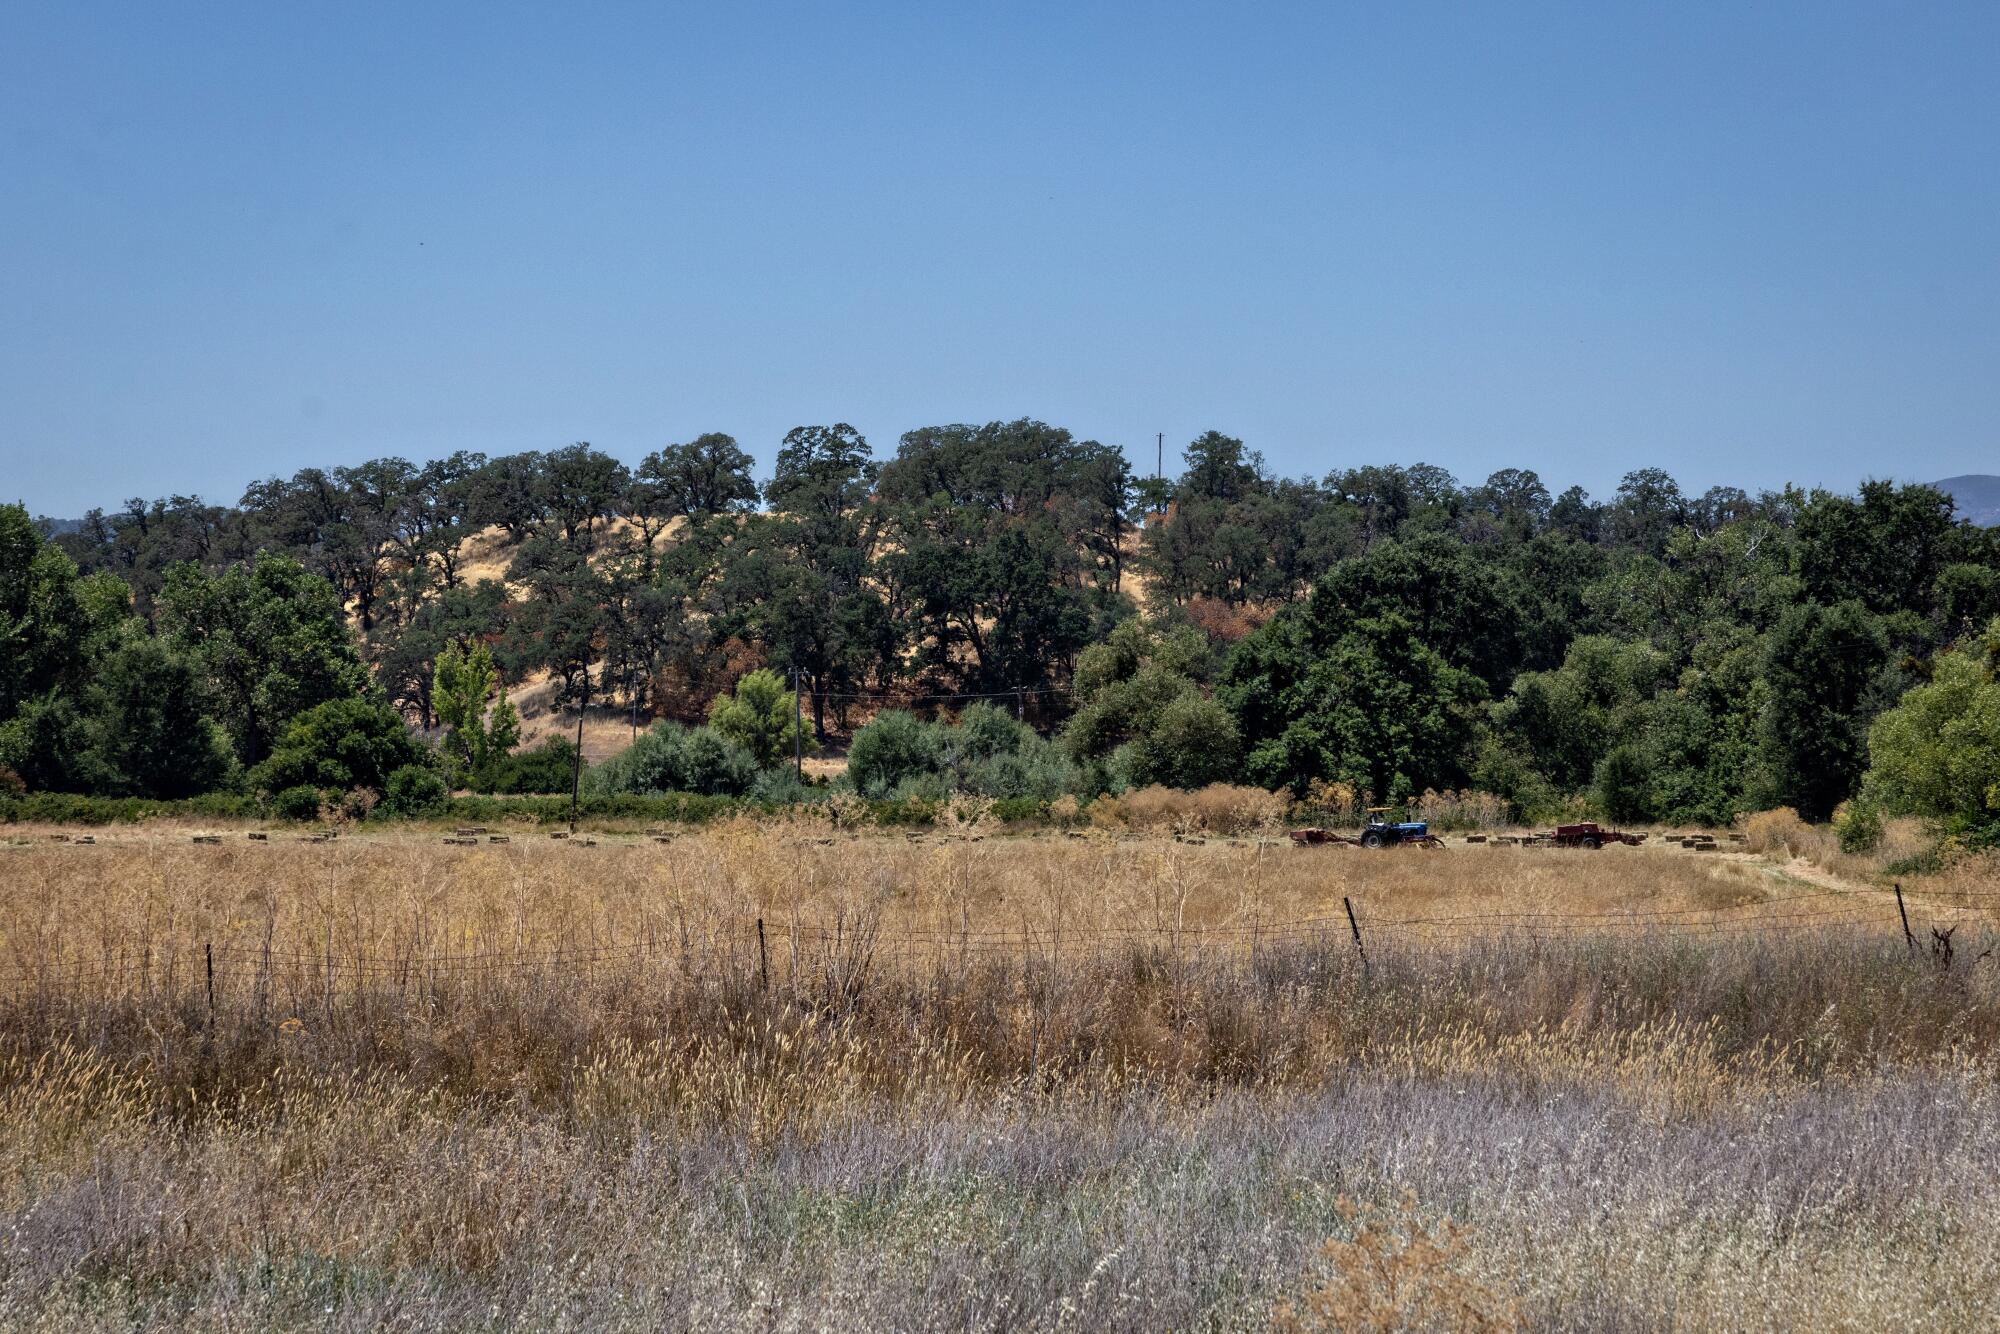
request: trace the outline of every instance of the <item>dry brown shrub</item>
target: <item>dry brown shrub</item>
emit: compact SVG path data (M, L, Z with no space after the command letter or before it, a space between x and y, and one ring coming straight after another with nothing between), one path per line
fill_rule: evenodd
M957 792L951 796L937 812L935 824L939 831L949 835L966 835L983 825L991 823L990 818L993 803L990 799Z
M1427 790L1413 803L1420 817L1441 830L1490 830L1509 825L1508 803L1498 796L1468 788L1457 791L1443 791Z
M1338 821L1359 818L1367 803L1367 795L1354 785L1342 781L1315 778L1310 782L1306 796L1301 805L1318 817Z
M1511 1330L1520 1328L1518 1304L1499 1289L1464 1272L1473 1246L1470 1233L1447 1216L1431 1223L1422 1216L1415 1192L1406 1188L1397 1204L1387 1209L1340 1196L1337 1211L1355 1228L1351 1240L1329 1238L1321 1247L1312 1273L1317 1284L1295 1299L1281 1303L1274 1315L1274 1327L1289 1334L1317 1334L1321 1331Z
M1744 819L1744 831L1747 836L1747 847L1754 852L1791 857L1805 856L1821 841L1812 826L1803 820L1793 808L1782 807L1751 814Z
M1924 861L1938 849L1937 837L1920 821L1909 818L1885 820L1881 838L1873 849L1860 853L1842 852L1834 825L1814 825L1802 820L1791 807L1750 814L1742 821L1748 850L1773 857L1802 859L1826 871L1854 881L1883 883L1890 868Z
M322 800L320 812L320 822L331 825L352 825L365 821L381 799L379 793L372 789L357 786L335 800Z
M1200 830L1220 834L1244 833L1281 824L1290 808L1287 797L1258 787L1215 784L1193 791L1154 786L1135 789L1116 800L1118 821L1132 828L1146 830Z
M1107 792L1092 800L1082 813L1092 827L1109 830L1122 828L1125 824L1123 805L1121 799Z
M1929 852L1936 842L1919 819L1900 817L1884 821L1882 838L1873 852L1874 859L1885 866L1914 860Z
M1247 636L1269 620L1272 613L1269 609L1248 605L1232 605L1215 598L1197 597L1189 602L1185 609L1189 619L1212 638L1223 643L1233 643Z

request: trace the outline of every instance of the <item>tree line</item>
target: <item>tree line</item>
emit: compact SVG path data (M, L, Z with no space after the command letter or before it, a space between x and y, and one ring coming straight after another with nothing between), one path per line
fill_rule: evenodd
M0 554L8 666L0 683L0 766L25 787L167 795L231 785L321 787L426 765L450 782L504 784L518 731L427 751L394 727L340 723L386 748L378 759L278 771L287 732L308 710L345 699L457 737L527 676L548 672L560 702L611 705L666 724L641 757L599 780L659 786L691 772L734 790L778 781L752 732L716 733L715 709L741 722L797 681L816 743L856 732L849 783L874 795L970 787L1075 793L1241 780L1304 795L1333 783L1387 805L1430 789L1481 788L1531 819L1586 809L1618 820L1724 821L1740 810L1787 804L1820 819L1860 792L1885 715L1969 662L2000 609L2000 535L1959 520L1937 490L1871 480L1855 494L1718 488L1688 496L1664 470L1633 471L1602 501L1512 468L1470 485L1431 465L1348 467L1314 479L1277 477L1243 441L1211 431L1188 443L1177 477L1136 479L1121 451L1035 420L911 430L882 458L847 424L793 429L761 483L746 450L722 433L667 446L631 466L587 445L489 458L466 452L419 466L395 457L259 481L228 507L184 495L95 512L56 536L12 510Z

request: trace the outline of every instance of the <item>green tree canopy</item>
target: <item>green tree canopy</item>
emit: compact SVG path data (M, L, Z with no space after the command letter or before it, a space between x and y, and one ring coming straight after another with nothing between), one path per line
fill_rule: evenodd
M520 737L519 715L498 685L498 674L490 651L483 643L464 650L454 643L447 643L437 656L432 697L438 721L449 730L443 740L443 752L463 770L482 770L514 748Z
M1475 728L1475 707L1482 694L1481 683L1420 640L1411 621L1393 614L1354 622L1323 648L1313 641L1307 617L1282 615L1239 644L1225 667L1217 695L1236 717L1248 753L1244 768L1254 782L1301 791L1315 778L1345 780L1385 801L1401 800L1429 787L1455 786L1463 781Z
M158 640L136 632L102 661L88 693L90 758L95 788L108 793L167 799L187 797L227 785L236 766L226 735L202 709L203 685L189 658Z
M1936 658L1930 682L1914 687L1874 722L1869 734L1870 766L1863 791L1890 813L1922 816L1982 843L2000 842L2000 619Z
M1858 601L1850 600L1831 607L1810 603L1788 608L1768 638L1764 673L1768 691L1760 732L1763 754L1771 772L1776 799L1811 820L1824 820L1855 788L1867 764L1868 696L1888 654L1884 630Z
M372 689L333 587L288 556L260 554L252 564L211 572L191 563L170 570L159 598L160 624L169 642L188 655L202 675L211 710L228 731L239 760L251 766L268 757L283 727L303 712L328 701L358 698Z
M743 749L760 769L775 767L800 744L806 752L817 748L811 736L803 734L796 714L794 694L776 672L760 668L739 679L733 694L716 697L709 711L709 726L719 735Z
M1080 656L1074 681L1080 704L1063 731L1064 746L1078 761L1099 760L1116 755L1123 772L1116 776L1133 785L1198 786L1234 778L1242 749L1235 721L1228 711L1205 697L1204 684L1211 675L1212 650L1204 633L1188 625L1171 626L1137 618L1125 621Z
M55 689L76 684L82 672L84 640L90 623L79 593L77 568L66 554L45 542L22 506L0 506L0 722L12 717L27 700Z
M399 715L385 704L356 696L325 701L291 718L270 756L251 772L251 783L262 791L275 792L301 787L338 791L362 788L383 792L392 773L407 766L423 766L429 762L429 752L410 732Z

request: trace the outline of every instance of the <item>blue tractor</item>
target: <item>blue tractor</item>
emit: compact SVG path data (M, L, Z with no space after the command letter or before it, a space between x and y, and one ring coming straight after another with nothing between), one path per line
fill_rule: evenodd
M1444 846L1441 840L1430 834L1427 821L1413 821L1393 822L1386 818L1391 808L1371 808L1360 839L1361 846L1368 848L1377 848L1401 846L1418 846L1430 848L1440 848Z

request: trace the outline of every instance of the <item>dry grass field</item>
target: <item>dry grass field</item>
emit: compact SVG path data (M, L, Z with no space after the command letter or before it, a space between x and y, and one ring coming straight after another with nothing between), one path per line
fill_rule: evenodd
M1991 955L2000 884L1982 867L1908 887L1913 950L1891 891L1789 856L1614 848L1595 853L1468 846L1437 853L1295 848L1253 838L862 836L744 822L677 837L441 845L436 834L193 845L182 831L0 847L0 1328L1262 1329L1991 1328L2000 1318L2000 955Z

